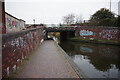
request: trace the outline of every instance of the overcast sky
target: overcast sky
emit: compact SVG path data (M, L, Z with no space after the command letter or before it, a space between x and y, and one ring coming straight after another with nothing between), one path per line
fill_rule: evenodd
M6 1L5 5L5 9L6 11L7 12L18 18L25 20L27 24L33 24L33 19L35 19L35 23L39 24L40 23L51 24L62 23L62 20L63 16L67 15L68 14L73 13L77 15L82 15L82 16L84 20L88 20L92 14L93 14L98 10L101 8L108 8L109 10L110 6L110 0L5 0ZM112 1L112 5L111 9L114 13L118 14L118 1L120 0L111 0Z

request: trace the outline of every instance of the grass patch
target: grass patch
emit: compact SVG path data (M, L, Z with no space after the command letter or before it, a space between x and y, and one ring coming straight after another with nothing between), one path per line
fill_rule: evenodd
M112 40L100 40L91 38L85 37L74 37L69 39L71 40L69 41L86 41L97 42L110 43L120 43L120 42Z
M87 37L72 37L74 38L70 38L70 40L74 40L78 41L85 40L89 40L93 41L94 39L93 40Z
M25 60L29 60L28 56L26 59L25 57Z

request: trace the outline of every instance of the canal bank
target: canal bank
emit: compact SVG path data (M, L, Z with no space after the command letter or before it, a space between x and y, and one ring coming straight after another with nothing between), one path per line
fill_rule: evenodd
M57 42L56 46L60 49L61 54L65 55L64 56L70 64L77 74L78 75L79 75L82 80L90 80L88 78L90 77L87 77L81 69L76 65L72 59L63 49L60 45L61 44L58 45L57 41L56 44Z
M83 42L88 43L99 44L112 45L120 46L120 41L107 40L100 40L87 38L79 37L72 37L74 38L70 38L69 41L78 42Z

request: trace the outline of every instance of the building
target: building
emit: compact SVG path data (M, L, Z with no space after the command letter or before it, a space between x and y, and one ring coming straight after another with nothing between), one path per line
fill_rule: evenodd
M118 14L120 17L120 0L118 3Z
M25 29L25 21L21 19L19 19L6 12L5 11L5 5L3 4L5 4L4 0L0 0L0 34L4 33L2 34L7 33L8 33L20 31L24 29Z
M6 29L6 33L17 32L22 30L25 29L25 21L21 19L19 19L6 12L5 11L5 15Z

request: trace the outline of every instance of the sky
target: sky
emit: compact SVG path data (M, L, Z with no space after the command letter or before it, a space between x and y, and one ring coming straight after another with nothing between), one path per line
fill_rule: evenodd
M5 11L14 16L20 19L22 19L26 21L26 24L34 24L33 19L35 19L35 23L38 24L42 23L47 24L56 24L63 23L62 18L63 20L63 16L67 16L65 15L73 13L71 14L73 14L82 16L83 20L89 20L91 15L92 15L98 10L101 8L105 8L110 9L110 0L5 0ZM118 14L118 1L120 1L120 0L111 0L111 11L117 14Z

